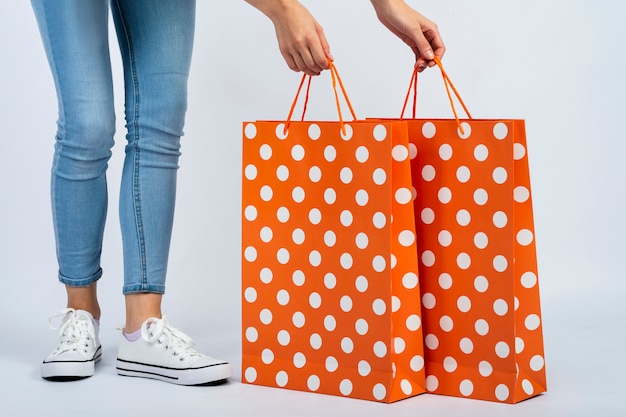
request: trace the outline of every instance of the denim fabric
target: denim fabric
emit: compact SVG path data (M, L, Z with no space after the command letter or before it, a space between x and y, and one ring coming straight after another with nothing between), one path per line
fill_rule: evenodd
M187 83L192 52L196 0L31 0L56 87L59 111L52 169L51 197L60 281L70 286L87 286L98 280L102 274L100 261L107 206L106 172L114 141L115 119L112 78L108 40L109 5L112 13L124 66L126 135L125 160L123 169L119 210L124 252L124 294L143 292L164 293L168 256L173 222L177 172L187 99Z

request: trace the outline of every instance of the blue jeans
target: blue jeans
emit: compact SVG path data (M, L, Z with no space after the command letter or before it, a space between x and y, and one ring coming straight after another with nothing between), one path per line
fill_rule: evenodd
M69 286L89 286L102 276L100 257L107 207L106 171L114 142L115 119L112 78L108 40L108 15L111 8L124 66L126 135L125 160L123 168L119 211L124 253L124 294L143 292L164 293L173 219L180 144L187 103L187 84L192 51L196 0L31 0L56 87L59 108L51 181L51 197L60 281Z

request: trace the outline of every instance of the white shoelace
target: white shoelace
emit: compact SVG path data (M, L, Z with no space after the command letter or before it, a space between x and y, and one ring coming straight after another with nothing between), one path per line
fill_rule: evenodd
M193 348L194 342L190 337L181 331L173 327L168 323L165 314L162 319L150 318L143 323L141 329L142 338L149 343L154 343L165 344L165 349L170 351L172 355L178 357L182 361L192 356L199 357L204 356Z
M88 353L89 345L95 343L96 338L93 324L89 317L77 314L76 310L71 308L66 308L51 316L49 320L50 329L59 330L61 335L55 352L52 354L55 356L68 352L77 352ZM58 317L63 317L61 323L57 326L52 322Z

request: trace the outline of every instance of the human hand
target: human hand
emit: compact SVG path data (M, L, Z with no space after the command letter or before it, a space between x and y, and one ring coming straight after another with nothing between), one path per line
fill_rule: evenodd
M384 26L401 39L414 51L416 58L416 66L420 72L429 67L436 65L434 61L435 56L441 58L445 52L445 47L437 25L410 7L402 0L371 0L377 14L378 18Z
M304 6L295 0L245 0L249 3L267 15L274 24L280 51L289 68L297 72L301 71L309 75L319 75L321 71L328 69L328 61L333 60L328 43L321 26Z

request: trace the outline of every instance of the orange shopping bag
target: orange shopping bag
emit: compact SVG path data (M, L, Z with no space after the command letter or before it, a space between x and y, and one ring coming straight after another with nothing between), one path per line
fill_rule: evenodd
M406 122L357 121L349 104L354 120L343 122L336 88L339 121L290 121L305 78L304 76L287 120L243 122L242 244L243 336L242 380L247 383L390 402L425 392L420 296L417 273L417 251L411 189L410 165ZM338 80L345 97L343 86L331 64L333 87Z
M427 390L432 393L511 403L515 403L544 392L546 384L532 204L524 121L499 119L487 120L473 120L438 60L455 117L452 121L415 119L415 99L417 88L417 71L413 75L403 112L413 87L413 119L407 120L412 151L412 175L416 198L414 203L419 255L419 273L422 297ZM462 122L458 119L452 98L451 88L470 119Z

